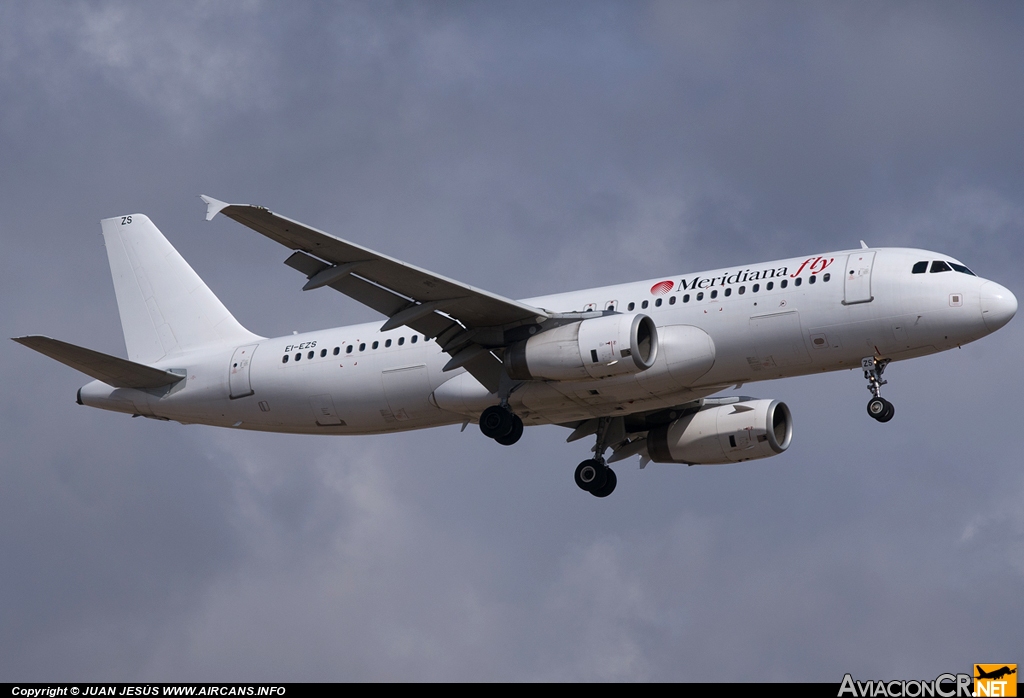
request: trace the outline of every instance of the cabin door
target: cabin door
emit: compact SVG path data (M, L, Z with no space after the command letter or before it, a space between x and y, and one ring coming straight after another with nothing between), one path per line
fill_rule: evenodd
M229 375L229 382L230 398L234 399L248 396L253 394L250 381L250 372L252 356L258 345L254 344L237 348L232 357Z
M844 284L845 294L844 304L848 305L852 304L869 302L873 300L871 285L871 276L875 252L863 250L848 255Z

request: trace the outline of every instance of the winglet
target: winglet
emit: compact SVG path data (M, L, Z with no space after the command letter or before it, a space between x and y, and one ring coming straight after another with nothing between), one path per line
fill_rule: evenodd
M230 204L227 203L206 195L200 195L200 198L208 205L206 219L208 222Z
M860 244L862 249L870 249L868 245L866 244L864 240L860 240Z

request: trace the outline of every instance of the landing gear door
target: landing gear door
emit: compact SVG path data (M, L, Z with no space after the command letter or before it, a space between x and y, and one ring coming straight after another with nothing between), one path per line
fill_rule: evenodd
M251 360L257 345L253 344L237 348L232 357L229 374L229 382L230 398L234 399L248 396L254 393L251 387L250 378Z
M845 295L844 304L848 305L873 301L871 285L872 268L875 255L874 251L861 250L849 255L847 263L844 281L844 291Z

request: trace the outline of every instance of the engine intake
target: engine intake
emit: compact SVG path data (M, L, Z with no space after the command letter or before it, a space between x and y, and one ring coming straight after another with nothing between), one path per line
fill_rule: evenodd
M693 414L682 417L667 425L655 428L647 433L647 451L652 460L659 463L722 464L769 457L783 452L789 447L792 437L792 419L789 407L777 400L762 399L745 401L707 408Z
M616 314L584 320L551 329L509 346L504 354L507 373L515 380L585 380L641 372L653 366L658 353L658 335L654 320L643 314Z

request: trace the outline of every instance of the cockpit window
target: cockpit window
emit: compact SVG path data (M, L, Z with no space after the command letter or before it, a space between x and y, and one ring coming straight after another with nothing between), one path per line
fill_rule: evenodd
M968 274L969 275L975 276L977 275L965 266L952 262L948 262L956 272Z
M932 261L930 272L932 273L947 272L952 271L951 267L946 262L942 261Z
M928 261L921 261L914 264L912 270L912 274L921 274L926 272L928 267Z

